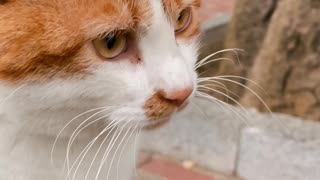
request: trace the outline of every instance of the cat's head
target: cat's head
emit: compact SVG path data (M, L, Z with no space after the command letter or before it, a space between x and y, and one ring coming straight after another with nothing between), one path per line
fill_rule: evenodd
M75 109L80 106L85 109L105 107L105 114L113 121L135 121L140 122L147 127L152 127L166 121L176 112L182 109L187 104L195 89L197 76L194 66L197 58L198 40L200 31L197 11L200 5L200 0L56 0L9 0L0 2L0 80L2 87L10 92L19 91L17 97L12 96L4 106L9 106L10 103L17 107L16 111L53 109L66 108Z

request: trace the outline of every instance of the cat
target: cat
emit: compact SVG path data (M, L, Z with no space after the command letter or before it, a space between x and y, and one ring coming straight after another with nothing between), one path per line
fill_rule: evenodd
M199 48L200 26L199 10L201 0L0 0L0 89L1 107L0 130L0 180L56 180L60 179L77 180L129 180L135 175L136 158L139 147L139 132L160 127L168 122L176 114L183 110L194 96L197 85L197 75L195 68Z

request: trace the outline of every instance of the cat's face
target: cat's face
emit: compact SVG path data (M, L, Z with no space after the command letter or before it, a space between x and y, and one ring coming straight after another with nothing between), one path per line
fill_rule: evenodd
M196 74L194 67L197 57L197 45L200 31L197 11L201 0L56 0L10 0L0 5L0 80L11 92L20 87L19 99L12 98L12 102L29 104L24 109L51 109L83 107L88 109L92 108L107 107L105 114L113 121L132 121L139 122L148 128L161 124L166 121L176 112L184 107L196 88Z

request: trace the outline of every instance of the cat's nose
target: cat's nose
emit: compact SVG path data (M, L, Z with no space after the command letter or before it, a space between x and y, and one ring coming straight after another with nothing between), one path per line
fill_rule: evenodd
M173 103L178 107L182 106L188 99L191 95L193 91L193 88L187 88L185 89L180 90L176 90L166 93L160 93L160 94L164 99L168 100Z

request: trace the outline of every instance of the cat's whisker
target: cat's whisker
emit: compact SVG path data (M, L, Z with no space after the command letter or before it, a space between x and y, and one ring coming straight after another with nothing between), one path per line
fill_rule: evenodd
M111 172L113 162L115 157L125 138L127 138L127 134L129 133L131 129L130 128L132 127L128 127L127 130L118 144L116 148L113 153L113 155L110 162L108 162L107 180L109 180L110 170ZM125 125L126 126L125 124L122 128L122 129L126 129ZM110 150L110 152L113 147L114 146L112 146ZM107 154L106 159L108 156ZM119 138L115 139L118 140L118 139ZM122 133L121 131L120 133Z
M199 64L195 66L195 70L199 69L199 68L211 63L221 61L229 61L233 63L235 62L231 59L229 58L216 58L218 59L214 59L207 61L206 61L201 64Z
M136 126L132 129L132 131L125 142L119 154L119 157L117 163L117 175L116 173L117 177L117 180L119 179L119 168L120 162L122 158L123 152L129 141L136 130L139 125L139 121ZM138 133L137 131L136 133Z
M130 134L130 135L128 138L127 136L131 129L131 127L127 127L129 128L127 130L118 144L111 159L111 161L108 166L109 166L107 173L107 180L109 180L109 175L112 168L112 167L115 157L117 154L119 150L119 149L124 142L126 141L124 141L127 137L127 141L128 141L134 131L134 128ZM124 149L126 144L125 143L123 148ZM118 165L117 168L118 170ZM120 151L121 153L121 150Z
M66 158L67 168L69 172L70 165L69 162L69 154L71 147L72 143L73 145L74 139L77 137L74 137L76 133L78 135L79 133L77 133L78 129L80 129L80 127L92 118L98 114L106 111L110 109L104 109L95 113L82 122L74 131L70 137L67 145ZM88 124L90 125L85 126L86 129L87 127L97 121L92 122ZM97 119L100 120L104 118L102 118ZM109 115L104 116L106 117ZM80 132L83 130L81 128L81 131Z
M139 121L137 128L138 128L138 130L135 137L134 148L134 155L135 153L134 159L134 163L133 161L134 165L134 175L137 176L138 176L137 170L136 166L138 165L137 162L137 155L138 155L137 151L137 147L138 139L140 138L140 134L142 129L142 127L140 127L140 123L141 124Z
M198 79L197 80L197 84L199 84L203 85L200 83L209 82L216 84L221 86L219 87L222 87L227 90L227 86L219 81L215 81L214 79L208 79L212 81L207 81L207 79L205 80L201 80L200 78Z
M130 128L126 128L124 127L122 128L126 129L125 134L121 137L123 138L118 139L120 140L119 144L117 141L117 146L116 144L113 148L112 146L111 149L116 148L115 149L114 151L110 150L112 151L110 154L111 155L112 155L111 160L111 161L108 162L108 167L107 174L106 178L107 176L107 180L109 180L109 175L112 168L113 163L114 159L117 154L117 153L119 150L119 149L124 141L124 139L126 139L129 132L130 132ZM113 155L112 154L112 153L113 151Z
M260 101L270 114L273 118L274 115L271 109L267 104L257 93L247 86L240 83L236 81L225 78L221 78L224 77L230 77L228 76L219 76L217 77L205 78L205 80L203 78L203 81L212 81L210 80L212 79L224 81L230 82L238 85L246 89L255 96L257 97L259 101ZM280 119L279 118L279 122L282 127L283 128L287 130L289 129L285 123ZM243 79L250 80L250 79L238 77L237 78ZM232 77L237 77L235 76L229 76ZM263 90L263 89L261 86L260 88ZM259 85L257 84L256 84L257 86ZM253 82L254 84L254 81Z
M109 116L111 114L105 114L101 117L94 120L87 124L83 127L80 126L84 125L87 122L92 118L97 115L101 113L106 113L106 111L112 110L111 108L107 108L105 109L100 111L96 113L95 113L91 116L82 122L73 132L69 139L68 146L69 147L71 147L74 141L79 134L85 129L91 125Z
M242 84L232 80L227 79L219 78L220 76L216 77L204 78L200 81L205 82L217 82L217 80L227 81L233 83L234 83L249 90L252 93L263 103L271 114L272 114L272 111L271 110L267 105L258 94L253 91L253 90L246 86ZM228 91L234 96L240 99L240 97L233 92L232 91Z
M224 81L226 81L234 83L246 89L250 92L255 96L258 98L258 99L263 105L271 115L271 116L275 116L274 115L271 109L267 104L257 93L247 86L244 85L236 81L224 78L218 77L216 77L216 79ZM280 125L284 128L288 130L289 129L280 119L279 122L280 120Z
M230 94L237 98L240 98L240 96L235 93L227 88L224 84L220 82L219 84L218 81L212 80L206 80L208 81L204 81L204 83L200 85L197 86L200 87L209 87L207 86L214 87L218 87L223 88L223 89L227 94L228 95ZM208 84L209 83L211 84ZM221 85L222 84L224 85Z
M204 93L202 94L204 95L198 94L202 92L200 91L198 91L196 95L196 97L198 97L202 98L207 99L214 102L215 103L226 113L228 113L228 110L225 108L229 108L217 99L213 97L212 98L212 99L205 97L206 96L210 96ZM206 116L206 120L210 120L209 119L206 113L203 111L202 110L199 106L197 109L199 109L200 112L204 112L202 113ZM237 113L236 115L238 115Z
M249 123L246 116L243 115L243 113L240 113L239 110L229 104L222 101L207 94L199 92L197 95L199 97L204 98L217 103L222 110L227 114L229 114L230 111L234 113L231 113L237 116L236 117L240 119L246 126L249 126Z
M231 105L224 102L207 94L203 93L198 91L197 94L200 97L205 98L214 102L217 102L222 104L227 108L237 115L238 115L238 116L246 125L247 126L251 126L248 124L251 124L247 121L247 117L243 115L244 114L238 112L238 109L236 109L232 106Z
M236 97L239 98L240 98L237 94L227 88L227 86L219 81L215 80L212 79L212 80L199 81L198 84L199 84L198 87L205 86L207 85L219 87L223 89L228 95L231 94ZM208 81L211 84L207 84Z
M267 93L265 89L256 82L250 79L239 76L231 75L218 75L220 76L208 77L200 77L198 78L198 82L203 82L209 80L214 80L216 77L221 78L225 78L231 80L234 78L234 79L238 79L243 80L250 82L265 93L267 96Z
M220 76L211 78L209 79L212 79L224 81L230 82L238 85L246 89L251 92L254 96L256 96L259 100L265 107L269 112L270 113L272 113L271 109L266 103L257 93L247 86L242 84L243 83L240 83L236 81L225 78L223 78L223 76L218 77ZM209 81L211 80L206 80Z
M100 162L100 163L97 173L95 177L95 180L97 180L100 174L102 168L109 154L112 150L112 148L113 148L116 141L117 141L125 127L130 121L127 121L121 128L116 130L116 132L113 136L109 144L108 145L106 150L101 161Z
M220 81L225 81L233 83L238 85L248 90L252 93L260 100L270 113L272 113L271 109L268 106L257 93L247 86L243 84L228 78L235 78L245 80L250 82L257 86L259 88L267 94L263 88L257 83L254 81L247 78L242 77L238 76L230 75L221 75L223 76L208 77L198 78L199 80L197 81L201 82L205 82L210 81L208 82L213 82L217 83L217 81L222 80ZM241 97L235 96L239 98Z
M117 120L117 121L116 125L115 123L113 127L108 133L102 141L95 154L90 164L86 174L85 176L85 180L87 180L88 177L95 161L97 157L98 156L101 149L109 137L116 128L117 130L117 125L123 121L125 119L120 119L122 120Z
M99 138L108 130L112 130L117 126L114 124L111 126L106 128L98 135L86 145L86 146L80 153L73 163L71 167L68 171L66 178L70 178L72 171L74 170L72 177L73 180L75 176L76 175L79 168L84 159L89 151Z
M267 95L268 94L264 88L256 82L248 78L243 77L239 76L231 75L219 75L221 76L217 76L215 77L226 78L234 78L238 79L245 80L252 83L253 84L261 90ZM205 76L204 78L206 78Z
M101 107L99 108L95 108L82 113L72 119L61 129L57 135L52 147L51 152L51 162L52 166L54 164L53 161L53 155L55 148L55 147L57 143L59 138L66 128L74 121L82 116L91 112L93 112L99 110L107 108L105 107Z
M209 87L204 86L200 87L203 88L219 94L224 96L231 100L239 106L243 111L247 113L247 110L236 100L230 96L224 93Z
M221 92L211 88L205 87L201 87L208 90L212 90L212 91L222 95L233 101L233 102L237 104L244 113L244 115L249 115L248 111L237 101L233 98L224 93ZM244 116L244 123L245 121L248 126L249 124L247 120L248 119L247 116ZM228 107L233 107L231 106L230 106Z
M200 113L204 115L205 118L208 122L209 118L205 112L199 107L199 105L194 102L191 102L190 105L195 107Z
M74 177L76 174L80 166L86 155L95 143L103 134L109 130L109 132L107 136L116 128L117 124L117 122L111 121L108 126L101 131L94 139L90 141L86 147L80 153L74 162L67 176L68 177L72 171L76 163L79 161L78 165L75 171L72 179L74 179ZM80 158L80 162L79 160Z
M270 108L266 103L257 93L247 86L242 84L243 83L240 83L236 81L225 78L219 77L216 77L212 78L212 79L224 81L230 82L238 85L246 89L251 92L254 96L256 96L259 100L265 107L271 114L272 112Z
M202 64L211 58L218 54L226 52L232 52L237 55L237 59L239 63L240 63L240 62L237 51L243 51L245 50L234 48L230 49L224 49L211 54L202 59L196 63L195 67L196 65L196 67Z
M229 98L227 98L231 95L230 94L237 98L240 98L237 94L227 88L223 90L225 90L226 91L227 95L228 96L223 96L226 98L225 102L228 103L229 103ZM205 87L209 87L204 85L210 85L212 84L204 84L202 85L197 86L200 88L202 88L207 91L209 90ZM221 87L219 86L218 86L216 87ZM209 80L208 82L210 82Z
M209 71L209 69L207 69L203 71L198 74L198 77L202 77L201 76Z
M230 108L228 106L224 104L224 102L220 100L205 93L200 91L201 90L197 90L196 97L199 97L207 99L216 103L217 103L217 104L223 111L227 113L228 111L227 112L226 108Z
M20 90L27 85L25 84L24 84L20 86L15 89L7 96L0 102L0 107L1 107L5 104L8 99L9 99Z

